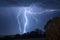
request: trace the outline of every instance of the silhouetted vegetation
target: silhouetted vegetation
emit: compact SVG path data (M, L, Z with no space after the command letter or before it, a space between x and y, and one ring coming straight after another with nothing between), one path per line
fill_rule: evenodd
M44 32L38 29L34 30L36 31L29 32L22 35L18 34L14 35L8 35L1 38L0 39L6 40L10 40L19 39L25 39L36 38L44 38L44 35L42 33ZM15 37L12 37L13 36Z
M60 40L60 17L56 17L48 21L45 27L46 33L45 31L46 36L46 40Z

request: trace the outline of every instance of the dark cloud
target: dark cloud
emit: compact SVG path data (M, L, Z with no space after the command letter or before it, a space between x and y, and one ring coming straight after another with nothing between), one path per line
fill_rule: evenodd
M42 5L44 7L51 7L49 8L53 7L56 8L60 8L60 0L0 0L0 6L28 6L32 4L37 3L38 5Z

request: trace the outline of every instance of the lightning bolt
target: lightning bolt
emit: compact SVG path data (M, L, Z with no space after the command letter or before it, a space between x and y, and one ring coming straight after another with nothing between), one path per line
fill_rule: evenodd
M23 33L26 33L27 28L26 30L27 27L28 21L27 13L28 14L32 13L31 12L31 8L29 7L25 7L24 10L24 14L25 20L24 29Z
M27 16L27 14L32 15L39 14L43 14L49 12L58 11L55 9L48 9L44 10L37 12L39 11L32 11L34 10L30 7L23 7L22 10L23 8L23 13L25 20L23 33L26 33L27 29L28 21L29 20ZM19 18L20 14L21 10L17 16L17 18L19 26L19 30L21 33L22 30L20 25L20 21ZM33 16L33 17L36 21L36 17Z
M17 19L19 28L20 34L21 32L21 26L19 18L20 14L20 11L17 16Z
M27 14L26 16L27 13L25 8L24 10L24 14L25 20L24 29L23 33L26 33L26 29L28 21Z

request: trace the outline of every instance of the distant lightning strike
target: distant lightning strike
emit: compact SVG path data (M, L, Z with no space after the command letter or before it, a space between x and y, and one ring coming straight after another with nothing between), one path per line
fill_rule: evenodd
M26 30L28 23L28 19L27 14L30 14L31 12L31 8L29 7L25 7L24 10L24 14L25 20L24 29L23 33L26 33L27 28Z
M25 20L24 29L23 33L26 33L26 29L28 21L27 14L26 16L27 12L25 8L24 10L24 14Z
M20 10L17 16L17 19L19 28L20 34L21 32L21 26L19 18L20 14Z
M25 20L24 26L23 33L26 33L27 29L28 22L29 20L27 16L27 14L32 14L30 15L39 14L43 14L49 12L58 11L54 9L48 9L44 10L37 12L39 11L33 11L33 8L27 7L23 7L22 10L23 8L23 13ZM18 23L19 25L19 27L20 33L22 29L21 29L19 17L20 16L20 12L17 16ZM34 16L32 17L36 20L38 18L35 18Z

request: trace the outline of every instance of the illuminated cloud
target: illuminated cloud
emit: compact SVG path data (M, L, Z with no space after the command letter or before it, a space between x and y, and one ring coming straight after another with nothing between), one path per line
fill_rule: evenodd
M21 11L23 16L24 15L25 22L24 23L23 33L26 33L28 28L30 27L27 26L29 22L28 16L27 18L28 14L31 15L29 16L33 15L32 18L36 20L36 24L38 20L35 16L34 18L34 15L40 14L38 15L47 13L57 11L57 9L48 9L40 8L39 6L39 9L36 5L34 9L34 6L31 6L29 7L20 7L20 10L17 16L18 24L19 24L19 28L20 32L22 31L20 23L19 17L21 14L20 15Z

